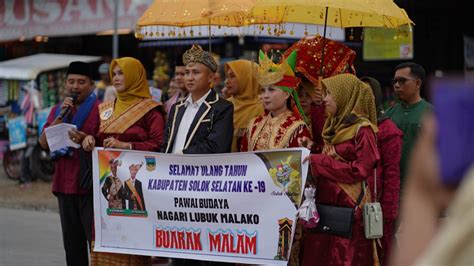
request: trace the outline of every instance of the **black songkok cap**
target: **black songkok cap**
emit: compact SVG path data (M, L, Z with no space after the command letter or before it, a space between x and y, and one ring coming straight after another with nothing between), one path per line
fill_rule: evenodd
M68 68L67 75L71 74L75 74L82 75L89 77L91 79L93 78L91 68L89 64L84 62L79 61L75 61L70 63Z

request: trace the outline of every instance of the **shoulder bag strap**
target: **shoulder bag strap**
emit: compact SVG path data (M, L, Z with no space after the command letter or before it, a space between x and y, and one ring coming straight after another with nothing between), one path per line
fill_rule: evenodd
M365 195L365 181L363 181L362 183L361 181L362 190L361 188L361 193L360 193L356 203L355 209L356 211L359 206L361 202Z
M377 190L377 168L375 168L374 171L374 202L377 202L378 201Z

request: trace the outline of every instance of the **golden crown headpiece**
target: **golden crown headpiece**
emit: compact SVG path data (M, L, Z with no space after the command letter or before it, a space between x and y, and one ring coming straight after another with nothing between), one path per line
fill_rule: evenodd
M194 44L192 47L183 54L183 62L186 66L189 63L201 63L205 65L210 68L213 72L217 72L217 63L213 56L208 52L204 51L201 46Z
M258 82L261 86L265 86L274 84L278 83L283 80L288 78L292 79L296 78L294 72L294 68L296 60L296 53L292 53L286 58L282 58L281 63L277 64L273 62L273 58L268 56L260 50L259 53L259 63L254 72L254 74ZM288 86L289 87L295 87L293 86Z
M254 74L257 81L261 86L265 86L274 84L282 80L285 73L285 68L284 66L285 62L281 64L275 64L273 61L273 55L269 58L266 53L263 53L260 49L259 54L259 60L258 65L253 66L255 69Z
M254 68L256 68L254 72L256 78L259 84L263 86L273 85L278 87L284 91L289 93L292 97L296 105L299 115L306 121L308 120L304 113L296 89L299 85L301 81L297 76L296 78L294 71L296 64L296 60L297 56L296 51L291 52L289 56L281 59L282 63L278 64L273 63L273 60L261 51L259 53L259 65Z

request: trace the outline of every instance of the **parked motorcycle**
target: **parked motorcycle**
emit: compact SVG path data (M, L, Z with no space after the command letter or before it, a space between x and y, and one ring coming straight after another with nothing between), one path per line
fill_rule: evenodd
M31 180L40 179L46 181L51 181L54 170L54 164L50 159L49 152L42 149L38 141L38 124L36 120L36 110L40 109L41 105L39 99L41 99L36 88L34 81L24 88L27 92L27 95L22 103L21 108L28 126L26 128L26 147L21 149L12 150L8 147L4 152L3 163L4 170L7 176L12 179L20 179L24 175L29 175Z

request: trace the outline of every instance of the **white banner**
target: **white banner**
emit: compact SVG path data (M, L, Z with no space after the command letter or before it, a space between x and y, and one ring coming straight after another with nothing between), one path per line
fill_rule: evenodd
M98 148L93 153L93 171L95 227L95 251L229 262L286 265L289 255L296 222L295 215L300 202L309 164L301 162L309 154L309 150L300 148L263 152L196 155L177 155L132 151L104 149Z

